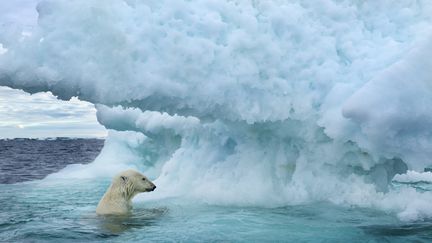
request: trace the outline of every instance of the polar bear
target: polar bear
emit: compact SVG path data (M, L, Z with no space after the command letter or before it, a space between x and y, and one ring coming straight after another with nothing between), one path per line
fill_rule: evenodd
M129 213L132 207L131 199L137 194L143 192L147 192L154 191L156 187L153 183L140 173L134 170L127 170L122 172L115 176L110 187L108 189L100 201L96 209L96 213L99 215L123 215Z

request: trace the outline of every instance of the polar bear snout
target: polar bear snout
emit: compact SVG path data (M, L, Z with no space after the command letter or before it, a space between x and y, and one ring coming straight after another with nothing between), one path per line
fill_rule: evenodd
M151 182L150 181L150 186L146 188L146 192L150 192L155 190L156 189L156 185L155 185Z
M150 189L149 190L149 191L153 191L157 188L156 187L153 183L153 187Z
M144 189L140 192L150 192L155 190L156 188L156 186L152 183L154 182L152 182L146 178L143 178L143 184L141 188Z

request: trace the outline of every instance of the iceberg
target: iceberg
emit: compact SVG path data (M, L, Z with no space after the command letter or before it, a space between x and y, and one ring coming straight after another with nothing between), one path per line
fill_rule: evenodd
M432 4L428 1L373 1L369 2L322 0L316 2L294 1L247 1L109 0L102 4L95 0L84 1L48 0L37 4L38 22L31 32L23 35L18 26L0 26L0 85L23 90L30 93L50 91L60 99L68 100L75 97L96 104L98 122L112 130L102 153L91 165L66 169L63 173L69 176L106 176L127 165L149 171L161 190L151 195L155 197L174 196L195 198L211 203L274 206L324 200L339 204L373 207L395 212L404 220L432 217L431 192L419 192L410 189L396 190L388 186L394 176L410 170L422 170L431 164L432 148L432 87L431 62ZM403 199L408 195L417 199L413 201Z

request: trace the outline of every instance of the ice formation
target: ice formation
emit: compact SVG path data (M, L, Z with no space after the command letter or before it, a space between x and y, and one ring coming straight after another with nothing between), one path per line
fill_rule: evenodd
M403 174L398 174L392 179L395 181L404 183L408 183L415 182L413 183L421 182L432 183L432 172L421 172L411 171L407 171L407 173Z
M324 200L336 203L375 207L399 213L400 218L409 220L432 216L432 193L407 189L396 191L387 186L395 174L422 169L432 164L429 160L432 156L432 92L431 29L432 3L426 0L410 1L341 1L331 0L309 1L249 1L109 0L102 4L97 0L81 1L55 0L38 3L38 26L24 36L18 27L0 26L0 42L4 51L0 56L0 84L29 92L50 91L61 99L75 97L97 104L99 123L113 130L100 157L84 171L87 176L108 174L123 166L134 166L151 172L161 190L153 195L162 197L175 195L200 199L213 203L251 205L280 205ZM73 176L75 171L83 168L67 168L63 173ZM418 200L405 200L406 195Z

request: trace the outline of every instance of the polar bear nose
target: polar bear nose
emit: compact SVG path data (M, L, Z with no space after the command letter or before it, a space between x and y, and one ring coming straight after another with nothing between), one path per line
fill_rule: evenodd
M152 191L153 191L157 188L156 187L154 184L151 190Z

